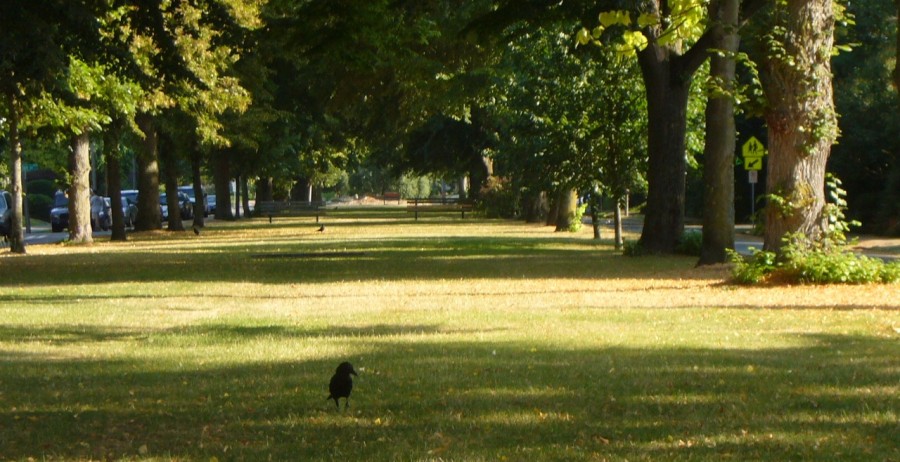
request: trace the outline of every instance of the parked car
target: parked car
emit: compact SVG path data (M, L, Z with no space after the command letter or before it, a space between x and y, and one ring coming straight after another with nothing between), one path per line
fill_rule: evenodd
M12 202L11 194L5 190L0 193L0 236L2 236L8 240L11 232Z
M90 214L91 226L93 231L102 230L108 230L111 226L111 209L109 198L98 196L91 196L90 201ZM54 206L51 210L50 216L51 220L51 232L60 232L69 227L69 200L65 192L61 191L56 191L54 198Z
M192 204L196 202L193 186L188 185L178 187L178 191L185 194L189 197ZM208 195L205 191L205 189L201 188L203 192L203 216L208 217L210 213L210 208L208 199Z
M167 198L166 194L161 194L159 202L160 204L160 213L161 217L164 222L168 220L168 209Z
M193 205L189 197L185 194L179 191L177 194L179 206L179 212L181 219L185 220L193 218ZM160 204L167 209L163 220L168 220L167 194L160 194Z
M68 228L69 217L68 204L68 198L65 192L61 191L57 191L54 196L54 205L50 213L51 232L60 232L67 228Z
M92 196L90 201L91 205L91 224L92 230L101 230L105 231L110 229L112 224L111 204L108 197Z
M130 228L134 226L136 220L137 212L137 204L136 199L137 197L136 192L133 200L123 192L121 199L123 213L125 226L126 228Z
M209 213L214 214L215 214L216 210L216 196L215 194L211 194L207 196L207 201L209 212Z

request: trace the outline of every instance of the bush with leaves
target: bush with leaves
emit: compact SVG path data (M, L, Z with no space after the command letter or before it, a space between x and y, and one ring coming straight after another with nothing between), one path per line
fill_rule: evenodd
M733 251L728 252L733 266L733 281L742 284L755 284L767 280L776 280L788 283L847 284L880 283L900 283L900 262L887 263L879 259L858 254L850 248L856 242L848 240L847 234L852 227L860 225L856 221L846 221L844 212L846 208L845 194L839 179L829 175L826 182L832 202L828 203L823 210L824 224L822 233L816 238L799 233L789 234L783 238L785 243L781 258L777 259L775 253L751 248L751 256L746 258Z

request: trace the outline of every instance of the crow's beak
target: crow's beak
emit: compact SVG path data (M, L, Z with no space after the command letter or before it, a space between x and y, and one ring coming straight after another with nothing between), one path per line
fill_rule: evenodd
M355 370L351 370L350 373L351 374L355 376L358 376L357 372Z

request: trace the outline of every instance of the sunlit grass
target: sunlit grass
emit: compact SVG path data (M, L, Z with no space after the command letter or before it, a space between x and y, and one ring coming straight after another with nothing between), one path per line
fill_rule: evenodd
M92 247L33 246L27 256L0 255L0 459L298 460L899 460L897 435L900 404L900 287L888 286L752 288L723 285L726 268L694 268L693 258L623 258L606 243L594 244L587 229L575 235L554 233L551 228L506 222L433 218L419 220L328 216L324 234L310 218L211 224L200 234L158 232L132 235L127 243L99 242ZM325 400L328 378L339 361L351 360L360 373L347 413Z

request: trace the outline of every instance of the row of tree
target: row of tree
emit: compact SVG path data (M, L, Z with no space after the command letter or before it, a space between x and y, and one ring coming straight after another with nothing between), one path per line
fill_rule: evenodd
M698 152L704 177L703 263L721 262L734 242L735 110L762 115L767 123L769 150L765 247L778 251L783 235L795 231L814 237L823 227L825 165L838 132L831 81L835 26L851 18L835 0L650 0L631 2L596 0L405 0L261 1L249 0L95 0L34 2L13 0L0 5L0 88L6 100L1 113L15 209L11 249L23 253L21 141L54 135L69 143L70 240L89 242L87 162L89 139L101 139L113 205L114 239L126 238L118 199L121 146L131 146L137 153L140 196L138 229L160 228L157 198L161 180L173 202L182 164L187 163L198 198L203 167L215 173L217 197L225 199L229 178L257 178L257 199L266 199L300 179L309 186L330 182L342 168L470 176L476 188L494 174L503 186L521 196L523 215L541 198L549 198L560 229L573 219L574 191L607 194L618 203L630 189L648 188L642 248L655 253L672 253L683 235L689 148ZM705 136L693 141L689 127L705 120ZM739 63L749 65L748 84L736 70ZM170 217L169 229L179 229L181 222ZM216 210L230 211L230 204L219 204Z

